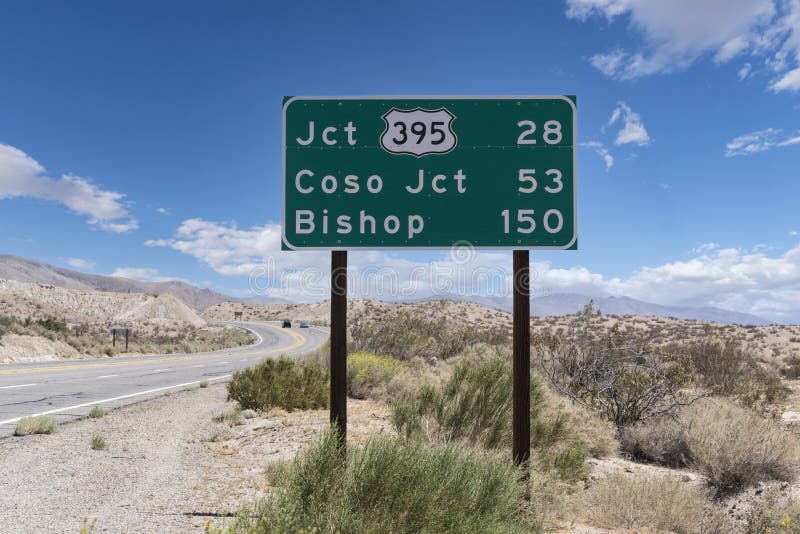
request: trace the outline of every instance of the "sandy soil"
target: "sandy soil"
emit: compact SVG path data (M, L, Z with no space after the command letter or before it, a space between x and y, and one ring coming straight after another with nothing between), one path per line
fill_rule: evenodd
M4 334L0 340L0 363L42 361L76 358L82 357L80 353L69 345L59 340L53 341L40 336L35 336L11 334Z
M62 426L57 434L0 439L0 513L5 527L14 532L78 532L85 518L94 523L94 532L202 532L207 522L238 509L243 503L258 498L265 490L264 468L268 462L291 457L307 446L327 423L328 412L324 410L288 414L280 411L249 420L230 430L227 438L216 442L206 441L219 426L210 419L226 407L224 384L202 389L197 388L117 410L101 419L80 421ZM371 435L389 431L386 408L373 402L351 400L349 404L350 440L356 443ZM101 435L109 445L108 451L96 451L89 448L92 435Z

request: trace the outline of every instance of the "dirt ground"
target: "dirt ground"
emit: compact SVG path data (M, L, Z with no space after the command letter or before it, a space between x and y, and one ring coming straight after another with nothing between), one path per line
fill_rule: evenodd
M211 419L226 408L224 384L203 389L196 388L116 410L101 419L88 419L64 425L55 434L0 439L0 515L4 529L13 532L79 532L85 517L94 527L93 532L202 532L207 523L236 510L244 503L259 498L265 490L264 468L269 462L292 457L307 446L328 422L327 410L287 413L279 411L245 421L218 441L206 441L221 427ZM349 405L350 441L361 442L368 436L390 431L387 408L373 402L350 400ZM109 445L106 451L91 450L90 441L93 435L102 436Z

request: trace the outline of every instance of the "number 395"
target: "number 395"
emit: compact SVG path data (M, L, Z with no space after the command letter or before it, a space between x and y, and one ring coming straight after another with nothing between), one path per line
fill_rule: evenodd
M421 144L428 135L430 144L435 146L442 144L445 140L446 136L444 128L445 123L437 121L430 124L430 132L425 122L414 122L409 126L406 122L398 121L392 125L397 135L391 140L398 145L404 145L411 140L409 132L416 138L412 140L417 144Z

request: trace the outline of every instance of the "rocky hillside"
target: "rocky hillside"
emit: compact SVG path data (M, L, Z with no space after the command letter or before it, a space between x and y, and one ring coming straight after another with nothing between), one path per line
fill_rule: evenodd
M205 326L205 321L181 301L168 294L156 296L138 293L119 293L92 291L65 288L47 284L29 283L0 279L0 316L43 318L51 317L72 324L86 324L107 323L119 326L161 325L168 326Z
M9 255L0 255L0 279L57 286L62 288L121 293L138 293L154 295L172 295L195 310L201 311L209 306L236 299L207 289L202 289L180 281L148 282L108 276L88 274L57 267L41 262Z

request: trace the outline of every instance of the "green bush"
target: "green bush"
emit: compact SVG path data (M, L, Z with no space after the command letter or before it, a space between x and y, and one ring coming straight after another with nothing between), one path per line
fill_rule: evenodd
M316 532L366 533L437 533L530 532L532 528L519 504L523 489L519 482L518 473L506 455L497 455L454 444L430 447L417 442L404 443L395 439L372 439L362 447L349 446L343 459L335 429L331 429L305 453L283 468L274 470L272 484L279 488L275 497L262 500L254 509L243 510L228 529L229 533Z
M385 385L393 378L408 367L408 363L391 357L362 352L358 352L347 355L347 387L349 396L360 399L367 398L375 389Z
M35 323L42 327L46 330L59 333L62 332L68 332L69 328L66 323L56 320L52 318L48 318L43 320L37 320Z
M49 417L41 416L39 417L26 417L19 420L15 428L14 433L15 436L24 436L34 434L50 434L56 432L58 428L56 421Z
M308 362L300 362L284 357L277 359L266 359L254 367L235 372L228 386L228 400L236 400L242 409L267 410L274 407L279 407L289 411L296 409L314 409L327 407L329 400L329 375L319 364Z
M107 442L102 437L98 435L94 435L91 439L90 443L93 450L107 450L108 448Z
M416 395L407 395L392 403L391 410L392 423L400 435L407 440L421 439L436 442L462 441L489 449L510 448L512 435L512 373L510 364L503 357L494 357L482 362L463 360L457 364L449 380L440 387L422 386ZM547 403L545 386L536 376L531 376L531 445L541 453L542 461L558 470L564 479L579 478L585 471L585 452L582 446L564 443L569 439L568 418L559 412L547 420L542 416Z
M108 414L108 410L101 406L97 405L92 408L89 413L89 418L101 418Z

